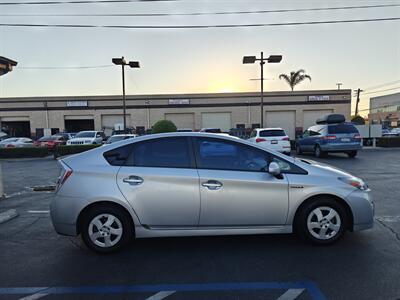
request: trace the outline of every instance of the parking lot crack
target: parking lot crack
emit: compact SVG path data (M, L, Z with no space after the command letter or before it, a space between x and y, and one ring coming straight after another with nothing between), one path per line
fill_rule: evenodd
M384 227L390 231L395 237L396 241L400 243L400 234L398 233L392 228L388 225L386 224L381 220L377 218L376 220Z

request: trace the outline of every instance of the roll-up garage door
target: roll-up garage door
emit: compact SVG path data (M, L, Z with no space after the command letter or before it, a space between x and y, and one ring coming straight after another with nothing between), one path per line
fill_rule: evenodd
M333 113L333 110L304 110L303 113L303 130L305 130L312 126L316 124L316 120L321 117L327 114Z
M265 116L267 127L271 128L278 127L279 127L285 130L286 134L288 135L290 139L294 139L295 137L295 122L296 118L295 111L267 111Z
M123 116L122 114L120 115L102 115L101 118L102 129L103 129L106 135L106 136L110 136L115 128L116 123L121 125L121 130L123 127ZM126 118L127 128L130 128L131 121L130 120L130 115L126 115Z
M194 113L166 113L165 115L165 119L171 121L175 124L178 129L195 129L194 126Z
M65 121L65 131L68 132L76 132L90 130L94 130L94 117L90 115L67 115L64 117Z
M216 113L218 112L214 113L202 113L202 128L220 128L222 132L223 131L228 131L232 128L231 123L231 113L229 112Z

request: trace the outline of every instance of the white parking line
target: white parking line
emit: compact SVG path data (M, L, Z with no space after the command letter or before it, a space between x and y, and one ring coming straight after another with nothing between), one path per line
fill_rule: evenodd
M35 300L46 296L50 294L46 293L43 293L39 292L40 293L36 293L19 299L20 300Z
M154 295L149 297L149 298L144 299L146 300L160 300L165 298L174 293L176 292L174 291L161 291Z
M34 213L32 214L37 213L48 213L51 211L47 210L29 210L28 213Z
M305 289L289 289L276 300L291 300L295 299L299 296L301 295L304 290Z

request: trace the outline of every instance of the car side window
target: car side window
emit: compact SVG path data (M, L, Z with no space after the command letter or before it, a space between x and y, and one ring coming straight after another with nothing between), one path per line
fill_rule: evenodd
M124 165L131 153L133 148L133 144L129 144L111 150L104 153L103 155L110 165L116 166L120 166Z
M309 130L305 130L303 134L303 137L307 137L310 136L310 131Z
M250 138L256 137L257 133L256 130L253 130L251 133Z
M135 145L132 153L125 165L131 165L139 167L156 167L179 168L192 168L192 162L188 138L184 137L170 137L164 138L154 139L133 144Z
M316 136L320 135L320 133L316 131L310 130L310 136Z
M195 147L196 147L198 168L205 169L231 170L242 171L264 172L267 170L269 153L256 148L238 143L219 139L207 138L196 138Z

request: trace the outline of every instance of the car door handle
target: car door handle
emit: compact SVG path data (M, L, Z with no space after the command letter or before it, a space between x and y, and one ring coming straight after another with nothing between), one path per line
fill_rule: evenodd
M210 180L206 182L204 182L203 181L202 186L206 187L210 190L217 190L221 188L222 187L222 183L218 181L214 180Z
M132 175L128 177L123 179L123 182L126 183L130 184L131 185L141 185L139 184L143 183L143 179L141 177L137 176L134 176Z

